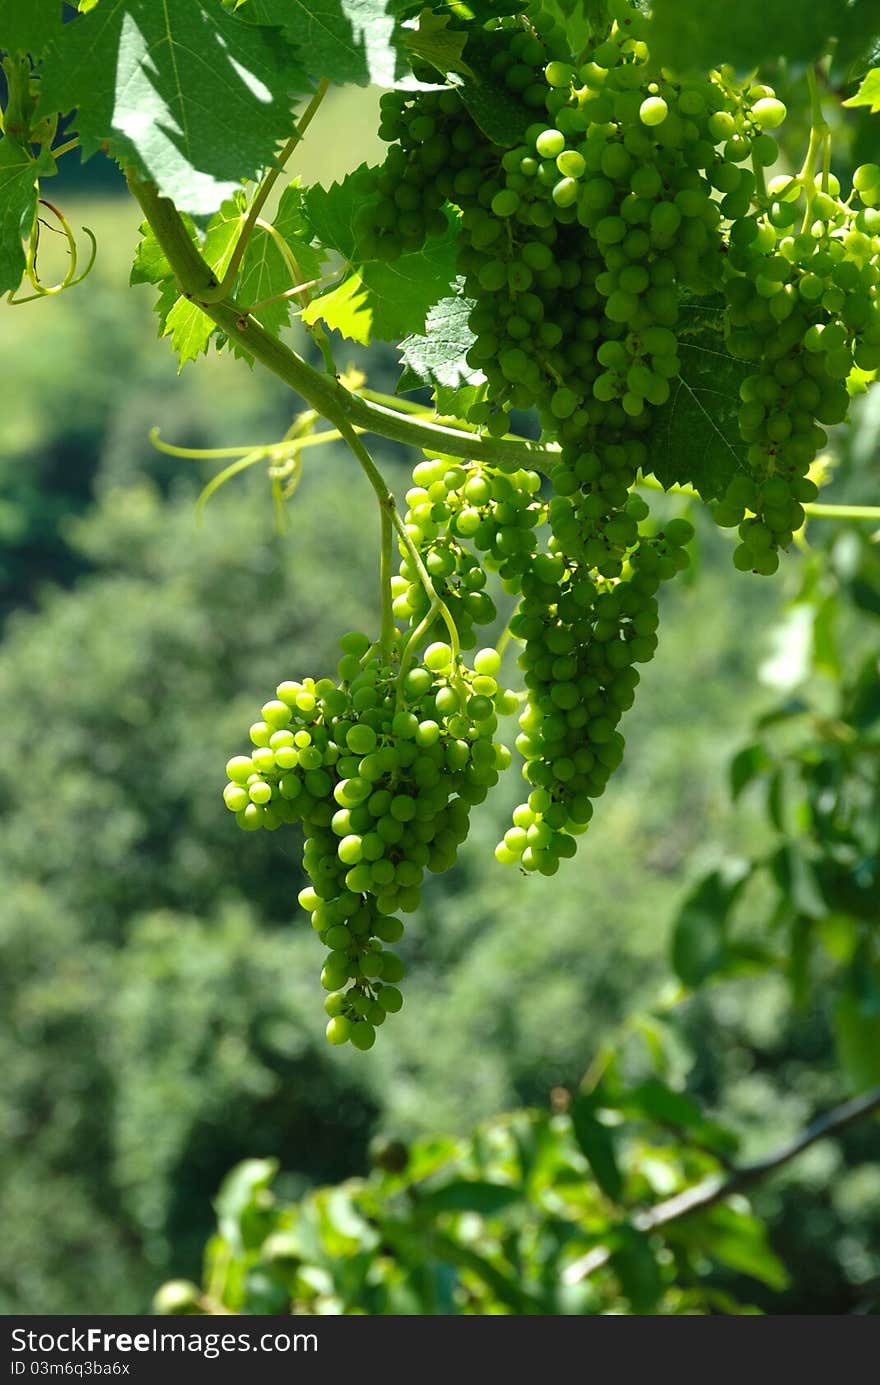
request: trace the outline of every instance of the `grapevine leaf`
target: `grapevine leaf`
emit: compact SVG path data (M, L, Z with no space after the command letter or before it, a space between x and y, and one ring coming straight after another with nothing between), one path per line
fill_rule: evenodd
M22 242L30 233L37 204L37 178L40 171L39 162L30 157L25 150L7 137L0 141L0 293L18 289L27 264Z
M162 336L171 335L173 349L178 353L181 368L188 361L207 351L209 340L217 329L213 321L194 302L180 295L167 315ZM223 278L244 220L243 211L233 203L227 205L216 214L209 224L204 244L201 248L203 257L214 271L218 280Z
M467 39L467 32L463 29L450 29L451 16L437 14L426 8L420 15L416 27L405 26L403 32L403 43L409 51L430 64L443 74L454 72L466 75L473 75L462 57Z
M170 266L149 227L142 227L143 237L137 248L130 278L132 284L149 283L154 285L160 290L156 308L160 321L160 336L170 335L181 366L206 351L211 337L217 330L215 324L195 303L181 295ZM210 221L200 252L220 279L225 271L246 215L243 200L240 196L226 204ZM194 241L198 240L195 227L191 220L185 218L185 223Z
M476 81L466 81L458 89L461 99L472 118L486 137L496 144L506 147L513 147L522 141L525 120L523 107L506 88L491 81L480 78Z
M452 284L453 296L443 298L430 309L426 317L424 333L405 337L399 348L404 368L397 386L397 393L403 393L428 386L452 391L481 384L485 377L467 363L466 354L476 339L467 321L475 301L462 296L464 281L459 276Z
M0 17L0 49L10 53L28 53L35 55L40 54L61 31L61 0L4 0Z
M326 189L319 185L312 186L305 193L304 207L305 215L315 237L327 248L335 250L347 260L351 260L355 253L354 216L358 208L374 194L377 170L364 163L338 183Z
M67 112L78 106L77 127L85 159L103 146L141 177L151 179L180 209L202 217L212 215L240 184L270 164L279 140L290 133L290 94L307 89L307 81L291 50L276 31L249 25L207 0L103 0L97 8L65 25L61 37L51 45L43 66L41 103L45 110Z
M848 107L868 106L873 115L880 110L880 68L873 68L867 74L862 81L856 94L848 99L843 104Z
M690 0L654 0L648 41L654 58L661 64L680 70L707 70L725 62L745 71L779 57L795 63L813 61L826 51L830 38L845 38L852 23L857 22L858 6L852 7L847 0L813 0L806 6L799 0L741 0L734 6L699 7Z
M724 342L722 308L710 300L695 300L682 306L679 333L680 377L673 382L669 401L654 412L652 426L646 437L652 472L665 488L675 484L692 484L705 501L721 496L734 475L745 468L745 451L738 428L739 387L753 367L729 354Z
M311 245L308 228L303 215L303 194L297 183L293 183L283 192L273 224L276 235L257 224L249 241L234 291L236 299L247 309L256 304L256 316L264 329L276 334L289 323L292 298L280 296L299 283L304 283L319 277L325 252ZM232 347L234 354L251 358L233 342ZM279 244L277 236L282 237L288 256Z
M374 84L388 88L417 85L409 72L392 4L387 0L249 0L243 15L261 24L281 27L287 40L295 46L311 72L335 83Z
M303 321L309 324L321 319L328 327L364 345L374 340L398 341L412 334L425 334L427 314L447 292L455 271L457 226L451 219L446 236L430 238L420 251L402 256L393 263L370 262L351 272L338 286L322 297L315 299L302 314Z
M577 53L583 50L592 34L601 27L606 17L607 6L600 0L542 0L542 8L553 21L565 32L568 45L572 53Z

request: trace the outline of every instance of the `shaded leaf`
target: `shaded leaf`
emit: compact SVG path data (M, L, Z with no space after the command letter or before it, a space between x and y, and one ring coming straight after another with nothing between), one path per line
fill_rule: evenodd
M493 1216L522 1200L522 1190L509 1184L460 1178L419 1193L418 1204L420 1211L435 1214L454 1212L472 1211L484 1216Z
M735 5L708 7L695 5L689 0L653 0L649 42L655 60L679 70L707 70L725 62L745 72L780 57L796 63L811 62L827 50L829 39L846 35L852 21L848 0L813 0L806 6L799 0L741 0Z
M880 968L855 962L852 969L847 990L839 1000L834 1013L834 1034L840 1060L852 1084L858 1089L869 1088L880 1083Z
M735 474L745 469L745 448L738 431L739 387L753 367L731 355L724 342L724 311L720 299L694 299L681 307L679 327L680 376L673 383L669 401L654 411L651 428L645 435L652 472L665 488L675 484L692 484L705 501L720 497Z
M61 30L61 0L4 0L0 12L0 49L10 53L27 53L37 55L48 46Z
M458 89L463 102L473 120L491 142L504 147L513 147L521 142L528 118L522 105L507 88L481 76L477 81L465 81Z
M703 878L686 899L674 924L672 947L672 961L676 972L686 985L694 987L724 968L727 959L726 938L728 918L733 905L751 874L751 866L745 862L731 861Z
M572 1127L578 1144L589 1164L598 1185L609 1199L616 1202L620 1200L623 1185L615 1154L614 1135L611 1129L599 1121L595 1114L595 1097L581 1094L575 1098L571 1108Z
M770 867L774 880L790 905L799 915L811 919L821 919L828 913L828 907L810 862L794 844L783 844L770 860Z
M635 1314L650 1314L656 1306L662 1292L663 1285L658 1265L654 1253L646 1236L630 1227L621 1227L615 1232L611 1263L619 1279L623 1293L629 1301Z
M731 798L735 802L747 786L773 766L772 761L764 746L758 742L744 748L735 755L731 763L729 771Z

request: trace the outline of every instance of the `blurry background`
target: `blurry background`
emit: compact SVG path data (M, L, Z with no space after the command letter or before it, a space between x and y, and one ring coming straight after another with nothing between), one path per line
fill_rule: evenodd
M220 799L225 759L240 748L256 709L281 678L332 672L339 634L378 623L376 522L371 492L345 452L329 446L308 454L286 536L276 536L266 475L255 470L221 490L197 527L193 501L211 469L155 453L146 437L155 423L168 440L202 448L281 437L297 405L280 383L225 356L187 366L179 380L170 348L156 340L150 290L126 288L138 217L107 163L69 167L52 188L73 225L91 225L100 246L89 282L58 298L0 312L4 391L0 430L0 814L0 1179L3 1234L0 1311L7 1313L145 1312L156 1285L171 1275L195 1276L219 1179L243 1155L277 1155L287 1193L364 1170L370 1135L460 1130L511 1105L546 1104L552 1087L576 1085L599 1044L669 977L670 926L692 882L718 861L761 848L765 808L748 795L731 807L726 769L759 712L809 673L812 657L785 603L803 587L806 558L793 555L775 581L735 575L728 540L700 517L696 575L665 594L661 645L626 723L628 754L577 857L551 881L496 867L491 849L520 788L516 774L475 814L475 829L454 872L431 882L407 940L406 1007L371 1053L331 1050L323 1039L319 950L295 901L302 881L295 834L242 838ZM708 991L683 1010L683 1031L699 1054L693 1089L742 1130L747 1155L778 1145L821 1107L846 1095L819 989L794 1008L780 970ZM871 1131L818 1147L756 1197L776 1249L795 1271L791 1289L774 1299L749 1285L748 1298L787 1313L846 1313L880 1272L880 1170L869 1162ZM370 93L347 91L322 116L324 139L306 143L299 172L324 183L377 154ZM866 464L875 451L880 409L872 396L860 402L834 498L880 499ZM868 536L814 524L809 538L854 572ZM397 373L394 349L358 354L375 388L393 392ZM400 496L414 457L379 442L375 453ZM761 894L748 905L760 924Z

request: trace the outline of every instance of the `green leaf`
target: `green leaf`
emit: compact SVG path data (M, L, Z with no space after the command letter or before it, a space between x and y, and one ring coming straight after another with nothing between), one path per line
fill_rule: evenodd
M862 81L856 94L843 102L844 106L851 107L867 106L873 115L880 110L880 68L873 68L867 74Z
M862 963L854 964L847 990L839 1000L834 1012L834 1033L839 1058L852 1084L858 1089L866 1089L880 1083L880 967L868 967Z
M661 1080L652 1078L641 1083L627 1093L622 1109L633 1111L661 1124L689 1132L690 1136L701 1145L723 1154L735 1153L739 1143L735 1134L724 1127L705 1118L698 1102L684 1092L677 1091Z
M722 970L727 959L726 936L729 913L751 873L751 868L746 862L730 861L701 880L685 901L674 924L672 947L672 960L676 973L687 986L696 987L713 974Z
M258 304L255 316L266 330L276 334L289 324L291 309L300 305L298 300L279 296L297 284L308 282L320 276L324 253L310 244L310 231L303 214L303 193L295 182L286 189L280 200L273 226L285 243L295 266L295 275L274 235L257 224L249 241L234 290L237 301L246 309ZM242 348L233 343L233 354L247 356Z
M397 386L398 394L423 387L442 388L452 391L481 384L486 377L467 363L466 354L476 339L467 321L475 301L463 296L464 280L458 276L452 283L453 295L440 300L427 313L424 333L405 337L399 348L404 368Z
M179 357L180 367L206 351L211 337L217 330L216 325L194 302L179 295L165 318L162 336L170 335L173 347ZM226 205L210 222L202 249L203 256L220 280L228 265L244 220L243 210L233 202Z
M419 1210L434 1215L442 1213L472 1211L486 1217L496 1215L523 1199L522 1190L509 1184L459 1178L427 1191L419 1192L418 1203Z
M170 335L181 366L206 351L211 336L218 330L212 320L194 303L181 295L170 267L150 228L145 225L142 229L143 237L137 248L130 278L131 284L152 283L159 289L159 296L156 307L160 320L160 336ZM204 241L199 247L202 254L220 278L225 271L245 218L243 198L229 201L210 221ZM192 221L185 217L185 224L195 242L199 239Z
M392 263L369 262L353 272L328 294L314 300L301 315L306 324L320 320L350 339L365 345L377 339L395 342L413 333L424 334L428 313L448 291L455 268L458 224L451 220L447 235L430 239L420 251L403 256Z
M408 50L437 69L442 74L454 73L471 74L471 70L464 61L463 54L467 38L467 32L464 28L452 29L450 27L452 16L440 15L426 8L419 16L415 27L405 26L402 35L402 42Z
M794 63L812 62L827 50L831 37L844 38L854 18L848 0L813 0L807 5L801 0L740 0L734 5L708 7L693 4L691 0L653 0L651 25L648 40L654 60L677 70L707 70L725 62L744 72L780 57Z
M402 38L394 17L394 5L388 0L250 0L243 13L261 24L281 26L286 39L300 50L300 57L310 72L336 83L374 84L385 87L415 86L402 52Z
M612 1266L618 1277L624 1294L629 1300L634 1313L638 1315L647 1315L652 1313L662 1292L663 1285L656 1259L647 1237L631 1227L620 1227L615 1231L611 1262Z
M598 1120L595 1114L595 1100L590 1096L580 1094L575 1098L571 1108L572 1127L579 1147L586 1158L601 1190L611 1201L619 1202L622 1191L622 1179L616 1158L613 1131Z
M274 1159L249 1159L236 1166L226 1177L221 1185L215 1204L220 1234L233 1249L240 1253L242 1249L260 1244L265 1228L261 1227L264 1220L261 1195L265 1194L278 1169L278 1161Z
M489 140L502 147L512 147L522 142L524 131L529 121L529 116L520 102L515 99L507 88L481 76L477 80L464 82L458 89L461 99L472 118Z
M61 31L61 0L3 0L0 15L0 48L8 53L29 53L35 56L48 46Z
M542 10L564 31L570 51L575 54L579 53L583 50L592 34L602 27L603 21L607 19L607 4L600 0L542 0Z
M784 844L771 859L770 866L773 877L780 891L797 913L806 918L817 920L827 916L828 906L820 888L811 864L801 851L792 844Z
M355 254L354 216L359 207L375 194L378 169L364 163L342 180L326 189L320 185L311 186L304 194L304 212L314 236L323 245L338 252L346 261L351 261Z
M37 204L37 188L38 164L23 148L7 138L0 139L0 294L19 288L26 265L23 243L30 233Z
M277 32L248 24L206 0L103 0L95 10L68 23L48 52L43 66L41 105L46 111L78 109L76 124L85 158L105 144L116 158L142 178L151 180L181 209L200 217L212 214L246 179L255 177L272 161L278 141L291 132L290 95L307 89L307 81L292 52Z
M785 1267L768 1245L766 1227L757 1217L727 1205L721 1205L707 1211L663 1228L664 1234L671 1243L698 1250L739 1273L744 1274L778 1291L785 1289L790 1280Z
M694 300L682 305L678 331L681 372L665 405L654 411L652 426L645 436L653 473L665 488L675 484L693 484L705 501L719 497L735 474L745 468L745 450L738 429L739 391L741 383L754 367L731 356L724 342L724 309L714 300Z
M735 755L730 765L729 773L731 799L736 802L746 787L770 769L773 763L765 747L760 743L755 743L744 748Z

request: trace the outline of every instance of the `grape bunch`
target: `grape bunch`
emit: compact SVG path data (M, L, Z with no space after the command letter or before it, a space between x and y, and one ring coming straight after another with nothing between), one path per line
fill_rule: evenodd
M519 468L471 463L451 465L442 459L427 458L416 465L413 474L414 486L407 493L406 527L439 596L456 625L461 649L470 649L477 643L473 626L491 624L497 617L496 603L486 591L487 571L497 571L509 592L518 591L523 576L530 568L537 550L536 528L546 519L546 506L540 498L541 478L537 472ZM410 556L403 552L398 576L392 581L394 617L417 625L430 615L431 601ZM443 618L437 613L421 632L421 637L429 637Z
M747 448L748 471L734 478L714 512L719 525L739 528L740 542L733 556L736 567L769 574L778 568L778 549L786 547L805 519L803 504L816 498L818 488L806 473L827 439L826 427L841 423L847 414L851 389L862 387L880 365L880 214L872 204L880 198L880 168L869 164L855 170L854 197L842 200L836 176L818 174L809 182L781 177L769 183L770 207L732 223L725 279L729 349L754 367L740 388L739 430Z
M417 908L424 871L446 870L468 830L470 808L483 799L511 758L496 736L499 717L519 712L518 750L529 791L495 852L500 863L551 876L571 856L625 750L620 724L657 644L660 587L687 566L692 526L682 518L658 526L635 487L652 470L651 441L681 387L682 355L694 302L711 305L723 319L727 353L748 366L739 394L737 471L722 494L708 493L718 525L740 529L734 565L761 574L773 573L817 492L809 468L855 392L880 369L880 165L862 165L847 197L813 147L800 174L769 177L787 110L771 88L724 70L681 77L652 60L646 17L628 0L608 0L609 23L578 56L568 50L564 28L541 8L483 23L456 11L448 16L449 31L462 38L466 78L445 88L385 93L379 132L391 147L354 224L359 259L393 260L458 227L458 267L470 305L467 363L484 381L467 415L471 426L494 437L508 433L512 410L534 410L557 455L543 473L510 465L427 456L413 470L399 570L390 585L394 640L382 650L359 633L345 636L337 680L283 684L252 731L253 752L230 761L226 800L243 828L302 823L309 885L299 897L329 953L324 969L330 1042L369 1047L384 1016L400 1007L399 917ZM507 629L521 645L522 695L499 686L500 654L488 647L462 662L498 615L498 586L516 604ZM505 129L491 116L473 73L494 90Z
M501 658L490 648L476 653L473 672L455 665L450 645L433 640L410 667L390 667L363 633L352 632L342 637L338 679L283 681L250 729L251 753L229 759L224 800L244 830L275 829L286 823L300 823L306 836L302 863L311 883L298 896L328 953L321 976L327 997L327 1039L367 1050L375 1041L375 1028L401 1007L404 963L390 948L404 935L399 915L413 912L419 905L424 873L448 870L468 832L470 807L482 801L510 760L510 752L494 739L498 705L509 711L509 696L496 682Z

